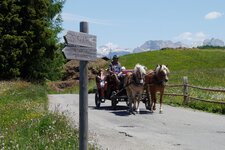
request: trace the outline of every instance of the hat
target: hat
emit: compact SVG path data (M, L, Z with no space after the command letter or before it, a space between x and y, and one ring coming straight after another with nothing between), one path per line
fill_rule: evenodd
M119 56L115 55L114 54L113 59L118 59L118 57Z

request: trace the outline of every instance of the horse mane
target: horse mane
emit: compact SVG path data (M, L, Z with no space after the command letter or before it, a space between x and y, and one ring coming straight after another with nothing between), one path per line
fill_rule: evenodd
M158 64L156 67L155 71L157 75L159 72L160 71L162 70L167 72L165 73L167 74L171 73L170 72L167 66L163 64L161 65Z
M135 75L139 69L141 73L146 74L146 67L139 64L136 64L134 70Z

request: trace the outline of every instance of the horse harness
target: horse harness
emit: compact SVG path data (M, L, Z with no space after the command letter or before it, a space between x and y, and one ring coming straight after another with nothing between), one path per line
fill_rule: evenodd
M152 80L152 84L160 85L164 85L164 80L159 80L157 76L155 70L154 73Z
M144 85L144 81L143 83L138 82L138 78L136 76L135 77L133 73L132 75L132 79L131 77L132 81L127 85L134 84L136 85L134 86L143 86Z

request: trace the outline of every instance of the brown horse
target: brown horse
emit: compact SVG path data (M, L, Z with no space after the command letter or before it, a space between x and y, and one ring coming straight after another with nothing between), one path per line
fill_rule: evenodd
M160 108L159 112L162 113L162 104L163 96L164 92L165 84L168 80L168 76L170 72L167 66L165 65L157 65L154 71L150 69L145 77L145 88L148 99L149 99L148 104L150 110L152 113L155 109L156 111L156 93L159 92L160 94ZM149 93L150 92L151 97L150 99ZM151 98L151 103L150 101Z
M145 67L139 64L136 64L136 65L133 72L128 72L125 76L124 82L124 86L126 90L129 101L129 109L130 113L133 113L133 110L138 112L139 114L139 103L143 93L144 89L144 77L146 73ZM132 105L133 103L133 107ZM136 105L137 103L137 107Z

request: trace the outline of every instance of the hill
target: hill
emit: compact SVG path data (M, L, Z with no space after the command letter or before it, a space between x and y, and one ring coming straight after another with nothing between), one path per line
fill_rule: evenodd
M135 66L136 62L146 66L149 69L154 69L157 64L167 64L171 72L170 79L171 83L180 83L183 76L188 76L191 82L193 82L198 85L209 86L217 86L224 87L225 79L225 50L217 49L200 49L202 50L196 49L164 49L166 50L154 51L146 52L133 54L122 56L120 59L121 64L125 66L126 68L131 69Z
M205 49L207 50L189 49L182 50L180 49L175 50L173 49L168 49L164 50L147 52L132 54L121 57L120 61L125 67L129 68L133 68L133 66L137 63L143 64L144 65L149 68L153 68L158 64L166 64L173 70L191 70L195 69L214 68L225 68L225 61L224 63L225 57L225 50L213 50Z
M137 53L121 56L120 59L121 64L128 69L133 69L136 63L139 63L146 66L149 69L154 69L157 64L167 64L171 72L170 77L169 83L174 84L181 84L183 76L188 76L189 82L195 84L193 85L198 85L208 87L221 87L225 88L225 61L224 63L225 57L225 50L221 49L163 49L165 50L143 52L141 53ZM61 89L67 88L79 84L79 61L74 60L69 62L64 66L65 73L63 81L57 82L50 82L52 83L51 87L55 87L52 89L57 89L58 92ZM89 63L88 68L89 68L88 75L90 80L93 80L95 75L91 73L93 68L106 68L109 62L101 59L97 60Z

